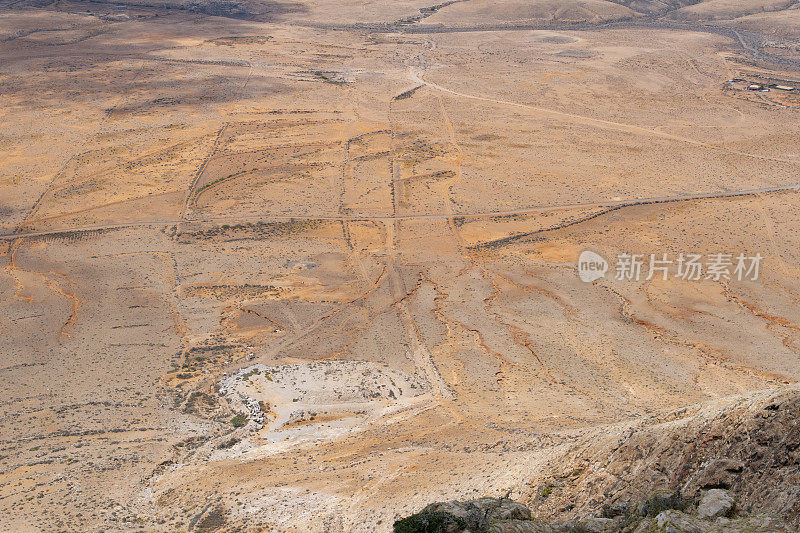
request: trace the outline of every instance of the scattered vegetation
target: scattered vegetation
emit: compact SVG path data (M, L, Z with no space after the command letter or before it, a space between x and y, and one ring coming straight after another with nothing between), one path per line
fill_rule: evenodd
M409 98L420 88L424 86L422 85L418 85L420 86L415 87L400 94L394 97L394 100L401 100Z
M240 442L240 439L236 438L232 438L228 440L221 443L217 446L217 449L228 449Z
M340 85L350 83L342 77L340 73L334 73L318 71L314 71L312 74L326 83L330 83Z
M260 374L260 369L256 368L252 370L243 375L242 379L245 380L249 380L252 376Z
M641 502L638 507L638 514L642 516L656 516L666 510L674 509L684 511L690 503L681 496L680 491L658 491L654 493L646 499Z
M445 511L437 510L432 511L423 511L403 519L399 520L394 523L394 533L446 533L455 526L458 530L463 529L466 525L461 519Z
M202 391L193 391L188 397L184 405L183 412L200 415L213 410L216 406L216 398Z
M189 242L193 239L210 239L216 237L226 236L232 232L238 232L252 234L253 237L287 237L296 235L316 228L323 224L324 220L301 220L293 218L287 221L275 222L259 222L231 224L226 224L195 232L183 232L176 236L183 242Z
M250 170L244 170L234 173L228 175L223 177L220 177L204 185L197 190L195 194L195 197L208 188L223 181L242 175L249 172L253 172L257 170L257 168L254 168Z

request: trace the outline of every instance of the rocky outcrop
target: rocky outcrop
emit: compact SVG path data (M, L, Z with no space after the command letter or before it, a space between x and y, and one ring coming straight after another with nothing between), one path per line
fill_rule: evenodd
M727 493L727 491L720 489L709 489L702 498L698 507L697 513L699 518L704 519L715 519L719 517L729 515L734 509L734 498Z
M395 525L395 531L399 533L413 533L419 531L470 532L507 531L504 529L499 530L494 527L498 524L508 524L523 523L531 521L531 514L529 509L524 505L506 498L487 498L461 502L452 501L431 504L424 508L421 512L399 521Z
M554 453L541 470L547 473L532 482L528 493L521 492L527 507L503 497L431 504L422 511L395 524L395 531L405 533L425 532L470 533L626 532L631 533L781 532L800 531L800 390L796 385L725 399L631 423L598 428L596 433L585 435L564 451Z
M552 520L563 520L590 515L597 508L629 505L658 490L680 494L681 498L695 503L712 489L723 489L734 499L740 512L751 514L763 513L783 520L798 530L800 526L800 412L800 387L790 386L722 400L653 417L631 424L603 428L572 446L567 452L554 455L541 470L543 476L532 481L530 489L519 498L530 506L534 514ZM722 510L722 502L709 500L703 517L717 517Z
M394 533L645 533L788 533L795 530L778 519L764 515L746 516L735 514L734 498L724 489L712 489L704 493L697 507L675 494L656 494L635 505L629 507L635 510L612 517L597 516L563 522L548 522L535 519L526 506L505 498L484 498L462 502L453 501L430 504L418 513L394 523ZM671 505L678 508L662 508Z

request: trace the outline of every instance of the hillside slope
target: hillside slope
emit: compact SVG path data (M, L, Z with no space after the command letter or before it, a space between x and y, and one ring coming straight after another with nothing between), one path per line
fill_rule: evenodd
M628 427L607 428L585 438L566 453L548 462L543 470L552 472L533 482L527 501L537 516L562 519L586 516L603 505L630 504L659 489L678 489L686 499L696 498L704 489L719 488L729 490L737 500L739 508L749 513L766 513L783 519L800 528L800 426L797 421L800 410L800 388L792 386L720 400L703 406L679 410L664 416L648 418Z
M548 533L580 531L645 533L654 531L689 532L795 532L800 524L800 429L796 421L800 410L800 390L795 386L777 390L756 392L641 420L625 427L619 425L600 427L585 435L564 453L552 450L542 452L553 457L543 463L527 494L521 498L525 505L504 497L487 497L471 500L433 503L394 524L395 533L431 532Z

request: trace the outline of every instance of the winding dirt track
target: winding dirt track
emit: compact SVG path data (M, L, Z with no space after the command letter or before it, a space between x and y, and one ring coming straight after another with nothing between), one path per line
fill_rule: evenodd
M226 223L308 221L376 222L398 220L447 220L457 218L484 218L539 213L560 210L584 208L608 208L619 209L641 205L748 196L793 191L800 191L800 184L723 192L713 192L684 195L643 198L627 200L534 206L512 210L465 213L438 213L413 215L343 216L324 215L312 216L269 215L246 217L215 217L184 220L179 218L171 219L156 219L125 223L100 225L89 225L31 232L0 234L0 240L5 240L92 231L154 226L166 226L189 222L200 223Z

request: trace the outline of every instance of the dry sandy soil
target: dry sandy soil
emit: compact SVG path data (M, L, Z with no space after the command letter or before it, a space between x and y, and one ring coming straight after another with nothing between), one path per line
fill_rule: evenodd
M425 1L96 2L0 0L0 500L0 529L6 531L175 530L380 531L431 501L505 494L530 503L550 464L571 443L620 432L618 425L693 405L796 383L800 375L800 91L748 91L748 84L800 86L800 3L789 1L458 1L430 7ZM619 254L741 253L764 256L758 281L660 279L579 281L575 261L588 248L610 259Z

